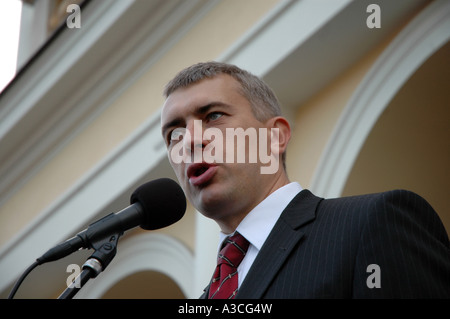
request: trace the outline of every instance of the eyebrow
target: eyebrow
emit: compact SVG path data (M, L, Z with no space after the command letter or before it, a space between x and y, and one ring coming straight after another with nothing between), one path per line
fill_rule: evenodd
M162 135L165 136L165 132L171 127L174 127L179 125L182 121L182 119L181 118L177 118L169 122L164 125L163 124L162 131Z
M212 108L218 106L223 106L228 107L229 105L222 102L213 102L209 103L206 105L196 108L193 114L198 115L202 115L206 113ZM169 128L178 126L182 123L183 123L184 119L180 117L178 117L174 119L167 123L162 126L162 134L164 137L166 132Z

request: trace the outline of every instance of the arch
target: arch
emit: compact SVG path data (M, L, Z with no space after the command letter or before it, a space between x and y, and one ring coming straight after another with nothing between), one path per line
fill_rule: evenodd
M343 112L327 145L322 155L312 180L311 188L316 194L326 197L336 197L341 195L346 182L355 161L367 137L381 114L398 91L415 71L435 52L450 39L450 1L434 1L422 12L400 33L376 61L357 89Z
M450 160L450 150L447 145L450 135L449 125L450 111L448 104L450 100L450 92L448 88L448 81L450 73L450 65L447 60L450 55L450 42L448 42L425 61L403 86L391 101L375 124L361 149L346 181L342 196L347 196L365 193L374 193L390 189L407 189L419 194L427 200L438 214L447 230L450 234L450 199L447 192L450 187L450 168L448 164Z
M168 276L159 272L151 270L147 270L131 274L113 285L102 297L104 299L184 299L186 298L177 284Z
M101 273L98 277L88 282L82 290L77 294L76 298L88 299L101 298L111 288L125 278L141 272L150 271L158 272L170 278L181 290L186 298L191 298L192 294L194 263L194 258L191 252L181 243L177 240L165 234L153 233L143 233L132 237L122 242L119 242L118 249L118 253L105 272Z

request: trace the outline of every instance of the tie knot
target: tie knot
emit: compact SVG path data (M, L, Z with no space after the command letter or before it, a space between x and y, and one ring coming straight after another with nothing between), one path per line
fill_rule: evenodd
M232 267L237 268L243 259L247 251L249 246L249 242L240 234L236 231L235 235L228 237L225 239L223 247L219 253L218 260L218 264L228 263Z

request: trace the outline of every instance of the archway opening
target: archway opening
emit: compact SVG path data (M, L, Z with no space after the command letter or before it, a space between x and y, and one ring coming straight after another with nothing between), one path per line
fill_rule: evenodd
M354 164L346 182L342 195L349 195L380 191L397 188L405 188L416 192L426 198L439 214L449 234L450 232L450 198L447 193L450 188L450 107L450 65L447 60L450 55L450 41L426 60L402 87L388 105L372 129L361 150Z
M176 283L169 277L161 272L153 271L143 271L134 273L122 279L113 285L101 298L104 299L185 299L186 297Z

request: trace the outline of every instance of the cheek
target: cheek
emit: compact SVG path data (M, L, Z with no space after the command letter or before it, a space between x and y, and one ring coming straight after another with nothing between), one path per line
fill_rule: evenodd
M184 181L185 176L184 172L185 168L183 163L177 163L173 162L169 155L169 162L178 179L180 183L183 183Z

